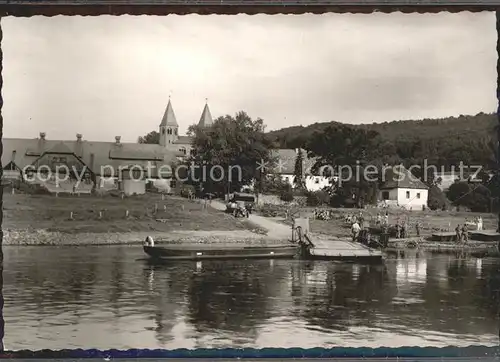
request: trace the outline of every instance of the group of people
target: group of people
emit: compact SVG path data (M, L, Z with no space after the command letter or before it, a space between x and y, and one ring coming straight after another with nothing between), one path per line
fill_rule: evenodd
M468 228L466 223L465 223L461 226L460 224L455 228L456 238L457 243L464 242L464 243L468 241Z
M233 197L232 197L226 206L227 210L231 212L236 217L241 216L246 217L248 218L252 211L252 208L250 204L242 202L243 201L238 201Z
M351 224L358 223L358 226L363 224L364 222L364 218L363 213L361 210L358 215L354 214L346 214L345 217L345 222Z
M476 224L478 232L480 230L483 230L483 221L481 216L479 216L474 218L473 223ZM466 221L467 223L467 220Z
M377 213L376 218L376 225L378 226L382 225L384 226L388 226L389 222L389 216L387 211L383 216L379 213Z
M364 218L362 212L360 212L359 215L354 215L346 214L345 221L351 224L351 232L353 241L357 241L361 232L364 228ZM395 226L396 238L400 239L409 237L410 228L408 220L398 220ZM389 217L388 212L382 213L377 213L376 217L375 224L383 228L389 228ZM414 226L415 226L416 236L420 237L421 230L421 226L420 221L417 221Z

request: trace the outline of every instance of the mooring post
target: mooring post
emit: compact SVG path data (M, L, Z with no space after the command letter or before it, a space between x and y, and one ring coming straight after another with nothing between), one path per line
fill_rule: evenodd
M102 211L99 211L99 219L102 219Z
M126 218L130 217L129 216L129 210L126 210L125 215Z
M72 220L73 220L73 212L70 212L70 216L69 219Z

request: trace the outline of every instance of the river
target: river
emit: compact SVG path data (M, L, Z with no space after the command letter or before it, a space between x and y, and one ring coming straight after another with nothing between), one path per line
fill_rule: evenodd
M412 252L406 255L392 256L379 266L329 262L281 261L180 262L162 266L152 266L147 263L140 246L84 247L12 247L4 246L5 347L10 350L27 349L96 348L101 349L155 348L292 347L369 347L498 345L499 332L500 260L464 258Z

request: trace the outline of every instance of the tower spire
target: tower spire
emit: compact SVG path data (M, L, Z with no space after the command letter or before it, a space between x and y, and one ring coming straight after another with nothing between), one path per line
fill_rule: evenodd
M178 128L179 128L169 95L169 100L159 127L160 140L159 144L165 147L176 142L178 139Z
M205 98L206 102L201 116L199 121L198 126L203 127L208 127L212 126L213 122L212 116L209 109L208 102L208 98Z
M169 100L162 119L160 126L171 126L178 127L178 125L175 114L173 110L172 104L169 95Z

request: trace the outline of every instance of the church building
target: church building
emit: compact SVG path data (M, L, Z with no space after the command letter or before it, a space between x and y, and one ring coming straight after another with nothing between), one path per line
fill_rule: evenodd
M141 194L145 192L146 181L160 179L167 180L172 177L171 171L174 164L190 155L192 147L192 141L191 137L179 135L179 127L170 99L159 126L159 144L146 144L121 142L121 138L118 134L113 141L108 142L85 140L82 134L77 134L75 140L51 140L44 131L40 133L38 138L3 138L2 165L5 179L23 179L29 182L40 183L51 192L75 192L74 182L70 181L56 183L54 178L49 178L58 170L65 170L64 165L72 173L83 175L86 182L79 183L77 192L88 193L95 184L96 188L113 188L117 187L127 194ZM207 103L205 105L198 124L207 127L214 123ZM134 176L138 173L145 176L139 180Z

